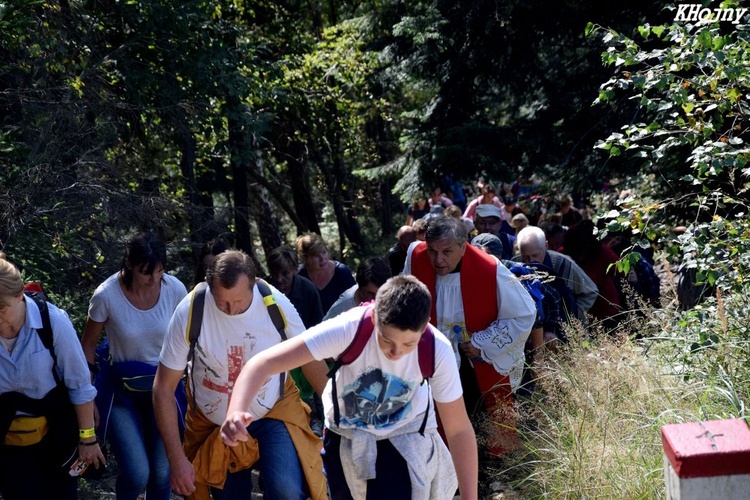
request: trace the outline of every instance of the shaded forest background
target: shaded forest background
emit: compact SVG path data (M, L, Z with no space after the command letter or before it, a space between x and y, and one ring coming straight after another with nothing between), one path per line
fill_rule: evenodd
M636 120L643 107L626 95L610 98L610 105L593 105L613 69L602 64L603 36L585 36L588 23L610 27L626 35L637 35L639 25L671 21L675 11L647 1L399 1L268 1L10 0L0 6L0 247L24 269L26 278L42 281L77 321L82 321L91 290L120 265L124 240L136 231L157 228L170 244L170 270L189 284L199 247L209 239L222 236L253 256L262 270L267 252L309 230L329 237L334 256L350 262L386 250L404 219L406 204L451 177L471 189L479 176L498 182L512 182L520 174L536 176L548 189L570 192L579 200L599 192L610 177L627 178L638 174L643 164L593 147L611 132Z

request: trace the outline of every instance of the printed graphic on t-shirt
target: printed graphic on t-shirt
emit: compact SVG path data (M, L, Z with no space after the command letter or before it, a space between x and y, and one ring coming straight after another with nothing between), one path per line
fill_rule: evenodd
M361 374L355 382L346 386L342 397L345 409L342 416L342 424L359 427L373 426L377 428L383 428L393 425L408 416L412 409L410 398L415 385L390 374L385 374L377 367Z

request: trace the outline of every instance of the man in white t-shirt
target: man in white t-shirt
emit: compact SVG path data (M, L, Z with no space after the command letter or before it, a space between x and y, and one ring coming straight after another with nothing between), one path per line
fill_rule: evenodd
M251 468L257 461L268 497L290 499L327 498L319 452L322 443L309 428L309 409L303 405L291 377L272 377L264 381L258 395L243 408L255 418L248 430L252 438L244 447L231 449L221 442L218 426L223 422L234 385L243 365L265 350L283 342L265 303L276 302L284 317L286 335L290 340L305 330L301 319L287 298L272 287L272 296L264 298L259 291L254 266L249 256L242 251L228 251L219 255L206 271L206 283L197 287L206 287L200 333L194 347L192 363L188 363L190 348L188 335L195 290L177 306L164 341L153 391L156 417L170 463L170 481L175 493L208 498L209 487L214 497L229 500L243 498L252 490ZM183 449L177 427L172 394L187 366L190 392ZM323 392L326 368L323 363L309 363L303 370L315 389Z
M476 438L464 406L460 381L451 346L447 339L428 323L431 301L429 292L423 284L412 276L397 276L387 281L378 291L374 305L356 307L307 331L302 335L265 351L247 363L239 376L222 431L222 439L231 446L242 445L248 438L246 427L254 421L254 415L245 409L262 389L262 381L275 374L317 359L338 358L353 345L360 323L373 325L357 358L339 368L327 385L322 398L326 415L326 430L324 434L324 463L332 498L452 498L458 483L462 500L477 499L478 465ZM432 378L425 384L420 361L426 350L418 347L423 335L431 335L434 341ZM439 435L432 400L440 416L450 453Z

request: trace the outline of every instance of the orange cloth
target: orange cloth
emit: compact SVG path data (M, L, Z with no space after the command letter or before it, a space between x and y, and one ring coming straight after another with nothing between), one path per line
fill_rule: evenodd
M235 447L228 446L222 442L219 427L208 419L200 412L189 408L186 417L186 428L184 446L185 454L195 467L195 481L196 491L187 498L191 500L210 500L210 487L223 488L228 472L237 472L251 467L259 458L258 442L252 437ZM291 377L287 377L283 399L278 401L264 418L273 418L284 422L297 451L310 496L314 500L327 500L327 488L322 469L322 459L320 455L323 441L313 433L309 425L310 408L299 399L299 392Z

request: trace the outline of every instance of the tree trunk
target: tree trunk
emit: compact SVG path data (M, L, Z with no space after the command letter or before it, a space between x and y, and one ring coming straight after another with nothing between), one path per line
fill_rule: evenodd
M236 103L236 107L228 104L227 114L228 124L228 134L230 158L230 165L232 177L232 189L234 205L234 217L236 241L236 247L245 252L251 257L255 264L259 275L262 269L255 253L252 240L251 231L249 205L248 178L247 172L248 168L247 160L251 153L242 123L238 117L241 113L240 103Z
M320 228L317 216L317 211L312 198L312 188L310 184L310 172L308 171L303 159L305 155L304 149L300 143L296 142L290 146L290 153L287 163L288 167L287 171L289 183L292 191L292 197L297 215L303 224L298 226L298 233L302 233L310 231L320 234Z
M282 245L283 242L280 229L269 199L267 190L261 183L253 182L249 187L255 202L252 208L253 215L259 234L265 255L268 256L272 250ZM252 175L253 178L263 178L262 157L256 153L256 158Z

